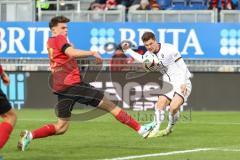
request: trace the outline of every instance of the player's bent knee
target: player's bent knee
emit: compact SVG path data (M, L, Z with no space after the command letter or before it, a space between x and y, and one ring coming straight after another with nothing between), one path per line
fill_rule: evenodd
M12 123L12 125L15 125L17 121L17 116L15 112L11 117Z
M159 101L161 102L157 102L156 107L159 109L164 109L164 107L168 104L164 101Z
M68 127L60 127L62 128L56 127L56 133L54 134L58 135L62 135L62 134L66 133L66 132L68 129Z
M164 109L168 104L169 106L170 101L164 96L160 96L158 102L157 100L156 107L159 109Z
M9 123L13 126L15 126L17 120L17 116L14 110L12 109L9 111L5 114L4 114L3 118L4 116L4 121L8 122Z
M177 98L174 97L174 98L170 104L170 107L174 110L178 110L183 103L184 101L181 97Z
M108 111L110 111L116 108L116 105L108 99L104 97L100 103L99 103L98 107Z
M170 112L174 114L177 113L180 107L181 106L175 105L171 105L170 108Z
M66 133L67 129L61 129L57 131L56 134L57 135L62 135Z
M59 123L55 125L56 133L56 135L64 134L68 129L69 125L69 122L64 122L66 123Z

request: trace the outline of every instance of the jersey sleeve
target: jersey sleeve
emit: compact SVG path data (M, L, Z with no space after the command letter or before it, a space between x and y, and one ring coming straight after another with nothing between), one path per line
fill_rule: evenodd
M186 85L187 82L188 77L189 79L188 75L188 71L189 72L187 67L183 59L181 58L176 62L177 66L181 69L183 76L184 82Z
M188 78L189 78L188 73L189 72L187 67L183 59L182 58L181 54L180 53L176 47L172 45L170 46L171 48L171 56L177 65L178 67L182 72L183 83L185 84L186 83Z
M1 64L0 66L0 75L4 74L3 73L3 69Z
M181 59L182 58L180 53L179 52L176 47L173 47L172 50L171 55L172 53L172 57L176 63L179 59Z
M143 63L143 56L129 48L129 49L126 50L125 53L129 54L133 59L140 63Z
M172 61L176 62L177 61L182 58L181 55L178 50L174 45L167 43L165 43L164 46L165 50L167 53L167 55L171 60Z
M188 69L186 64L182 58L181 55L177 50L176 48L174 52L173 52L174 54L172 55L174 59L174 60L178 67L182 72L184 74L182 74L184 82L182 82L186 84L188 79L190 78L191 74Z
M65 53L65 50L69 47L71 46L68 42L66 38L67 37L62 36L64 35L60 35L56 37L56 43L57 49L61 50L62 53Z

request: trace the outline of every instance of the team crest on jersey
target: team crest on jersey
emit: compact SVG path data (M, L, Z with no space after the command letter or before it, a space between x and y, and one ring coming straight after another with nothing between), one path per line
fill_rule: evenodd
M161 54L161 57L164 58L164 54Z

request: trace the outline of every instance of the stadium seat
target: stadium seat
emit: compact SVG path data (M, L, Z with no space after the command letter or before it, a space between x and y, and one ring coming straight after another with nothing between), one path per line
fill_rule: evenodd
M189 3L189 5L190 9L194 10L198 9L199 10L204 10L208 8L206 2L206 0L190 0Z
M176 10L184 10L188 9L187 2L187 0L172 0L171 3L171 8L167 8L169 9Z
M232 0L233 7L238 10L240 10L240 4L239 0Z
M161 9L165 10L166 9L169 7L170 7L171 3L171 0L158 0L158 4L160 5Z

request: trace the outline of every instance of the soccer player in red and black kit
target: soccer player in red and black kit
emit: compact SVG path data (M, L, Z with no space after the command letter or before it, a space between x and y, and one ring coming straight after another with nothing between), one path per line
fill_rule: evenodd
M0 123L0 148L1 150L9 138L14 126L15 126L17 119L16 113L15 112L8 100L6 96L0 88L0 115L3 119L3 121L4 122ZM0 66L0 75L2 80L5 85L8 85L10 82L8 75L5 73L1 65Z
M117 106L106 98L105 97L103 92L95 88L89 84L82 81L80 77L80 71L77 62L75 58L79 57L94 56L97 63L101 63L102 59L98 53L93 51L85 51L76 49L68 42L67 37L68 29L67 24L70 20L63 16L59 16L52 18L49 24L52 33L52 37L49 38L47 43L48 47L49 56L52 75L52 84L51 84L53 91L58 97L57 111L58 121L56 124L48 124L42 127L32 131L24 130L20 135L20 139L18 143L18 150L25 151L28 147L30 141L36 139L56 135L64 134L67 130L69 126L69 122L71 115L71 111L73 108L73 106L76 102L89 105L103 109L111 113L117 120L130 127L144 137L148 135L154 126L154 123L142 126L122 109Z

